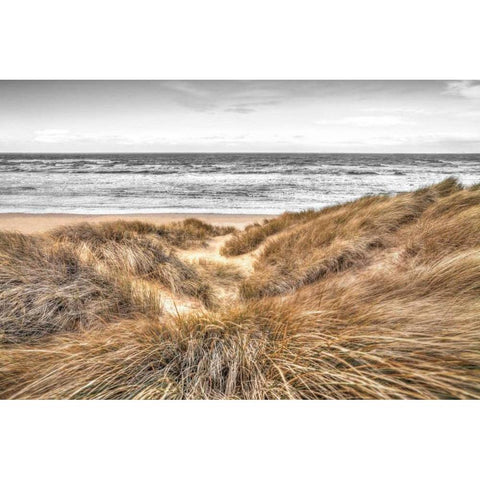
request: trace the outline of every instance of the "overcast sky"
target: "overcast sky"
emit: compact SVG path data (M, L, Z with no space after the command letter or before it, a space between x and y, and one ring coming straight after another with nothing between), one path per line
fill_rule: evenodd
M480 82L476 81L0 81L0 150L4 152L184 152L189 151L222 152L268 151L275 152L401 152L480 153Z

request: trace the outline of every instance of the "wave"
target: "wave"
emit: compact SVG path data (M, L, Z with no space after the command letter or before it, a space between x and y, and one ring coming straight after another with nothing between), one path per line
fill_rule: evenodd
M345 174L350 175L378 175L379 173L374 171L364 170L350 170L346 172L345 173Z
M425 186L453 175L467 185L480 182L480 155L455 155L447 156L423 155L261 154L170 154L48 155L4 155L0 156L0 171L2 178L0 189L0 211L102 213L108 212L201 212L260 213L302 210L308 208L319 208L374 193L395 193Z

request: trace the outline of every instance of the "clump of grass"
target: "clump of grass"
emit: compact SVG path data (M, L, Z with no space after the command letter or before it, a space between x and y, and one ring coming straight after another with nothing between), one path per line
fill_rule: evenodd
M307 210L305 211L293 213L287 212L274 219L264 220L263 224L256 223L249 225L241 232L236 232L232 238L225 243L221 250L221 254L225 256L234 256L244 254L254 250L269 237L282 231L293 225L303 223L313 218L319 214L313 210Z
M119 242L115 241L108 241L95 247L85 244L76 245L79 256L87 262L112 274L121 275L126 273L135 277L147 280L156 281L167 288L174 294L183 294L197 297L208 304L209 290L208 285L202 283L201 279L195 269L178 258L175 253L167 250L164 243L155 239L138 236L134 238L126 238Z
M170 232L176 232L172 235L177 243L177 246L188 245L188 242L192 240L207 240L213 237L222 236L233 233L237 230L232 226L217 226L203 222L194 218L190 218L183 221L171 224L167 224L166 227Z
M83 261L103 271L117 276L128 274L141 279L155 281L166 287L174 294L188 295L198 298L206 305L210 305L212 294L209 285L202 281L195 269L178 258L172 250L171 244L186 246L187 242L220 233L215 228L201 222L187 220L180 224L168 225L164 228L143 222L125 222L121 221L96 224L82 224L65 227L53 231L50 235L54 240L72 244ZM183 226L185 232L180 236Z
M162 325L145 322L141 324L125 323L107 332L111 348L106 349L103 338L87 335L63 339L40 356L32 350L23 355L23 364L36 364L43 372L37 376L37 387L29 389L30 379L28 370L20 369L21 362L16 361L14 351L10 352L9 359L0 370L0 389L5 396L15 397L14 391L20 386L22 398L47 396L51 398L214 398L262 398L266 394L263 374L269 354L272 350L271 336L276 330L278 335L283 335L274 325L271 333L260 328L251 329L251 322L239 312L235 320L233 311L232 318L221 318L211 314L207 316L196 315L176 318L175 322ZM83 368L71 360L74 354L83 359ZM55 373L50 370L61 358L62 368ZM270 395L274 395L275 385L269 384ZM15 386L7 385L15 375ZM47 370L52 376L50 381L46 379Z
M401 240L406 256L415 256L417 260L427 264L442 258L448 254L466 249L476 248L480 247L480 192L472 189L465 189L445 198L440 199L427 209L418 221L402 233Z
M105 324L119 318L134 315L136 309L128 291L119 284L79 261L73 249L66 245L52 245L38 238L21 234L0 232L0 340L7 343L29 341L35 341L47 335L60 332L82 330Z
M215 236L225 235L235 231L235 227L214 226L193 218L182 221L161 225L140 221L119 221L96 223L83 223L60 227L51 232L51 236L57 240L68 241L76 243L81 242L96 245L109 241L119 242L131 238L148 235L164 241L167 245L182 248L186 248L203 242Z
M138 399L159 398L183 399L198 398L220 399L227 398L303 398L301 392L295 392L288 384L293 372L288 372L285 360L302 354L302 344L294 340L308 333L312 318L307 315L296 316L294 309L283 307L273 309L268 305L257 304L246 308L238 306L221 313L195 314L177 317L174 321L162 324L147 322L125 322L107 330L102 337L86 334L81 336L59 337L43 349L42 356L35 350L24 350L22 354L12 349L5 363L0 351L0 390L5 398L134 398ZM34 387L28 365L36 365L37 371ZM83 369L74 358L82 358ZM105 338L109 339L109 347L105 349ZM63 367L52 370L60 362Z

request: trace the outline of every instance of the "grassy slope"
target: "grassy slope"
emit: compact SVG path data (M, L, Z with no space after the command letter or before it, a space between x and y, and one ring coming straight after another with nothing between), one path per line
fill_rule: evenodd
M6 342L0 349L0 395L5 398L480 398L480 191L476 188L464 189L451 178L434 187L392 197L369 197L320 211L285 215L232 236L222 251L228 255L245 254L257 248L254 272L247 278L221 264L200 262L187 264L172 250L227 233L197 225L205 234L196 233L167 235L153 231L154 227L126 225L99 227L84 226L75 234L71 228L42 238L3 234L0 241L2 288L0 295L1 324ZM157 311L145 295L133 294L138 281L201 297L205 307L191 313L171 316ZM239 289L241 296L218 309L209 299L217 289ZM67 249L70 256L38 253L41 249ZM64 303L60 308L50 299L58 294ZM89 300L100 288L102 302ZM170 283L157 270L168 268ZM78 270L64 266L69 257ZM69 304L71 292L75 292L75 303ZM31 341L43 343L40 350ZM185 277L184 268L194 273Z

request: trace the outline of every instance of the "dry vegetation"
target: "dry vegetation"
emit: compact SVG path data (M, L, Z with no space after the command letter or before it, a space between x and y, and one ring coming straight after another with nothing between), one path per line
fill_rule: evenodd
M262 225L257 223L249 225L241 232L236 232L225 244L221 250L221 253L226 256L233 256L245 254L254 250L267 238L284 230L290 226L306 222L317 216L318 212L311 210L294 213L287 212L276 218L268 220L266 219Z
M77 243L85 242L91 245L100 245L110 241L120 242L134 238L139 235L149 235L159 240L163 240L167 245L184 248L201 245L207 240L215 236L226 235L235 231L235 227L228 227L214 226L193 218L164 225L156 225L151 223L139 221L117 221L93 224L85 223L62 227L58 228L51 232L51 236L58 240L66 240Z
M0 396L4 398L102 398L170 399L205 398L260 399L395 398L480 398L480 191L478 187L464 188L452 178L438 185L393 197L374 196L318 211L287 214L239 233L217 228L193 220L163 227L137 222L73 226L39 236L2 233L0 239ZM186 249L200 245L227 234L222 250L226 261L198 257L189 262ZM171 295L179 302L195 299L196 307L187 311L164 312L159 297ZM253 271L243 270L234 261L237 254L253 261Z
M158 226L142 222L127 222L121 221L99 224L82 224L60 228L51 232L50 237L55 241L74 245L80 259L110 276L121 278L126 275L144 281L156 282L175 294L182 294L199 298L206 306L212 303L212 293L209 285L202 280L194 268L181 261L173 251L173 247L189 248L215 235L225 234L226 229L217 228L194 219L190 219L183 222L165 226Z

